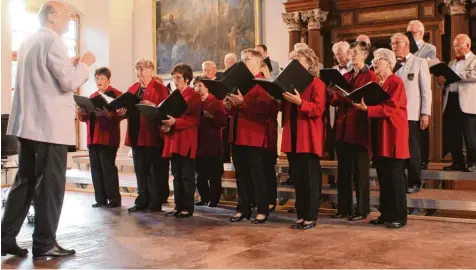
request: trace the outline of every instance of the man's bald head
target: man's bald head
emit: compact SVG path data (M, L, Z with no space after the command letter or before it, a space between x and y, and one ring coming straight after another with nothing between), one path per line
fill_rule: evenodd
M42 5L38 14L39 19L41 25L50 28L55 31L59 36L67 32L69 21L71 15L66 7L62 2L58 1L51 0L46 2Z
M356 39L356 41L362 41L366 43L370 46L371 44L370 38L366 35L359 35Z

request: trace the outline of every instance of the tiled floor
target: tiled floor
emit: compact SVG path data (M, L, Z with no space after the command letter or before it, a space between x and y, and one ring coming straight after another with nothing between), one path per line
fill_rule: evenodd
M330 219L322 214L316 229L307 231L298 231L287 228L294 220L294 214L282 213L274 213L267 225L253 225L248 221L231 225L226 219L235 212L231 209L198 207L193 218L180 220L166 217L162 214L129 214L125 208L133 204L133 197L124 197L122 209L94 209L89 206L95 200L92 193L67 192L57 239L60 244L68 248L75 248L78 255L65 259L34 262L30 257L22 259L10 257L2 257L2 268L186 268L476 268L476 224L420 220L411 219L406 227L399 230L391 230L370 225L363 221L353 223ZM20 246L31 249L31 234L33 226L25 223L17 240Z

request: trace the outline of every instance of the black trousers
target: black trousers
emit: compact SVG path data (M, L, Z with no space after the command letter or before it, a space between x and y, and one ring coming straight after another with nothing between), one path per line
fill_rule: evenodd
M407 207L406 190L403 167L404 167L405 160L381 157L375 157L376 167L380 190L380 197L379 210L381 214L379 219L385 222L392 222L397 221L406 223L407 219Z
M56 243L56 235L64 198L65 189L67 158L68 146L35 141L19 138L20 147L19 150L19 169L8 196L1 224L1 239L2 249L16 244L16 237L19 232L34 198L35 220L35 225L33 235L33 254L39 254L44 253L54 247Z
M195 160L188 157L177 155L173 155L171 159L172 173L174 177L173 182L174 187L174 191L175 211L187 211L190 213L194 213L194 196L196 187L195 184Z
M230 120L228 116L227 117L227 123L225 128L223 128L221 132L222 132L222 161L225 163L230 163L231 161L231 144L227 141L229 140Z
M116 147L100 145L91 145L89 148L89 154L92 178L95 194L95 199L97 203L104 205L108 203L121 204L121 196L119 190L119 186L118 171L115 162L118 148Z
M429 161L430 143L430 135L429 128L427 128L423 130L420 130L421 146L421 162L423 163L427 163L427 165Z
M320 165L320 159L317 155L306 153L287 153L288 160L292 175L291 175L295 189L296 209L298 219L303 219L307 221L313 221L317 220L320 206L320 200L322 189L322 173Z
M135 205L139 208L144 209L161 209L162 204L169 196L169 186L168 182L169 176L169 160L162 158L162 148L150 147L132 147L134 168L137 180L137 184L138 196L135 201Z
M232 153L232 158L235 169L236 181L238 190L239 202L239 207L238 211L246 215L250 214L252 202L254 197L257 207L258 214L268 215L269 211L267 192L267 184L264 171L264 155L265 149L260 147L238 146L234 145Z
M222 189L222 176L224 171L223 164L221 157L217 156L218 157L209 156L211 157L197 157L196 161L197 183L197 189L201 198L201 201L208 202L213 205L218 204L220 200Z
M340 142L336 146L337 151L338 165L338 181L337 185L338 195L338 213L350 215L354 214L352 184L353 181L356 193L357 205L355 209L355 214L359 214L365 216L370 212L370 194L369 171L369 156L366 148L358 145Z
M449 93L447 104L443 115L445 139L452 157L454 163L462 166L467 164L469 166L476 164L476 115L468 114L462 112L459 103L458 93ZM463 152L463 143L465 143L467 154L465 159Z
M405 166L408 170L407 181L407 187L418 186L416 187L421 187L422 183L421 176L421 161L422 163L421 151L420 125L419 121L408 121L409 127L409 142L410 158L406 162Z
M270 205L276 205L277 203L277 180L276 171L277 155L275 152L271 151L265 150L264 155L264 173L267 185L267 189L268 203Z

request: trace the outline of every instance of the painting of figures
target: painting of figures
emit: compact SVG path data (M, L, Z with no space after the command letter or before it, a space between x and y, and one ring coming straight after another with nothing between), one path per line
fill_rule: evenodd
M223 59L226 54L232 52L239 56L241 50L255 46L259 38L259 23L256 19L259 12L259 0L156 0L156 50L157 74L168 74L173 66L178 63L187 63L196 71L200 71L202 62L209 60L215 61L218 68L223 68Z

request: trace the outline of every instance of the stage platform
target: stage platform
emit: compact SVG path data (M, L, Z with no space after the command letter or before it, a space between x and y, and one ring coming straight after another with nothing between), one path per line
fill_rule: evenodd
M126 208L133 205L134 197L123 197L123 206L117 209L93 208L94 194L82 192L67 192L57 235L58 242L68 248L74 248L77 254L73 257L58 260L36 261L31 260L31 236L34 226L25 223L17 240L19 245L30 250L29 257L21 259L10 257L2 257L2 269L50 268L55 269L166 268L332 268L476 268L476 225L473 220L460 220L410 216L407 227L397 230L391 230L378 226L368 225L368 220L375 217L375 213L366 220L354 222L330 219L327 214L320 212L319 223L315 229L307 231L298 231L287 228L295 219L295 214L281 212L272 213L267 224L255 225L247 221L231 224L226 219L235 212L230 208L197 207L194 216L188 219L167 218L162 214L128 213ZM172 203L163 210L171 210Z

